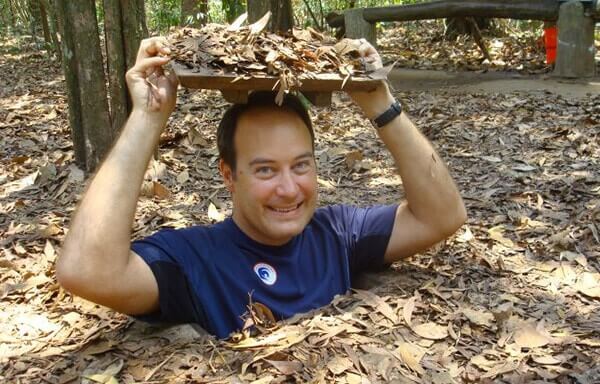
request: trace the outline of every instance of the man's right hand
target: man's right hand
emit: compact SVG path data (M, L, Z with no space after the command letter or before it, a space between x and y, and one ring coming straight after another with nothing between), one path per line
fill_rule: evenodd
M172 71L166 74L162 66L168 63L170 58L167 56L170 52L165 38L159 37L154 37L142 40L137 56L136 63L126 74L126 79L133 104L133 110L153 114L157 114L166 121L174 109L176 101L176 94L178 82L176 76Z

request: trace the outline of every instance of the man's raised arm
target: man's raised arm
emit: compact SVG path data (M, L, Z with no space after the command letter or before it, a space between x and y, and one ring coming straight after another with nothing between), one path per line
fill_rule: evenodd
M466 221L466 211L460 194L443 161L438 155L430 143L413 124L404 111L399 116L377 129L377 133L393 157L404 186L406 202L401 203L397 211L392 233L385 255L385 261L389 263L410 256L431 246L454 233ZM374 92L354 92L349 94L370 120L376 118L386 111L395 101L386 83L382 83ZM381 60L375 49L362 38L358 50L361 55L377 67L381 67Z
M133 109L117 141L90 184L73 218L56 266L57 277L60 284L73 293L91 301L107 306L124 313L135 314L147 313L158 307L158 287L151 270L140 257L130 250L131 230L140 189L149 160L176 102L177 80L173 74L165 75L161 67L170 60L163 56L169 53L164 39L152 38L142 41L134 67L127 72L126 79L133 103Z

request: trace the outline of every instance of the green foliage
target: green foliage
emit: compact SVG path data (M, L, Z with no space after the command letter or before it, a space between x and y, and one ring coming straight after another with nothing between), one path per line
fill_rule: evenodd
M26 0L0 0L0 33L22 34L30 32L32 17L30 2Z
M221 8L223 10L226 21L230 23L236 19L240 15L245 12L246 8L245 1L241 0L223 0Z
M145 0L146 10L146 15L148 28L151 32L164 33L171 27L179 24L181 12L181 0Z
M298 26L305 27L309 26L321 29L328 29L325 18L330 12L339 11L352 8L376 7L394 5L409 4L421 2L424 0L328 0L293 0L293 4L295 20Z

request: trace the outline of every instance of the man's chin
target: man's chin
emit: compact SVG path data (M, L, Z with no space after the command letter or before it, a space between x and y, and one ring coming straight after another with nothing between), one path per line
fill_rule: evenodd
M305 222L299 223L291 223L282 223L278 225L277 223L273 223L270 225L269 236L278 243L283 244L285 243L302 232L306 226Z

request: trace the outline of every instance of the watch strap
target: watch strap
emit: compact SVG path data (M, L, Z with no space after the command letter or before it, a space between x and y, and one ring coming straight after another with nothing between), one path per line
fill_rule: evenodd
M373 124L378 128L381 128L389 123L402 113L402 106L399 101L396 100L388 109L377 117L372 120Z

